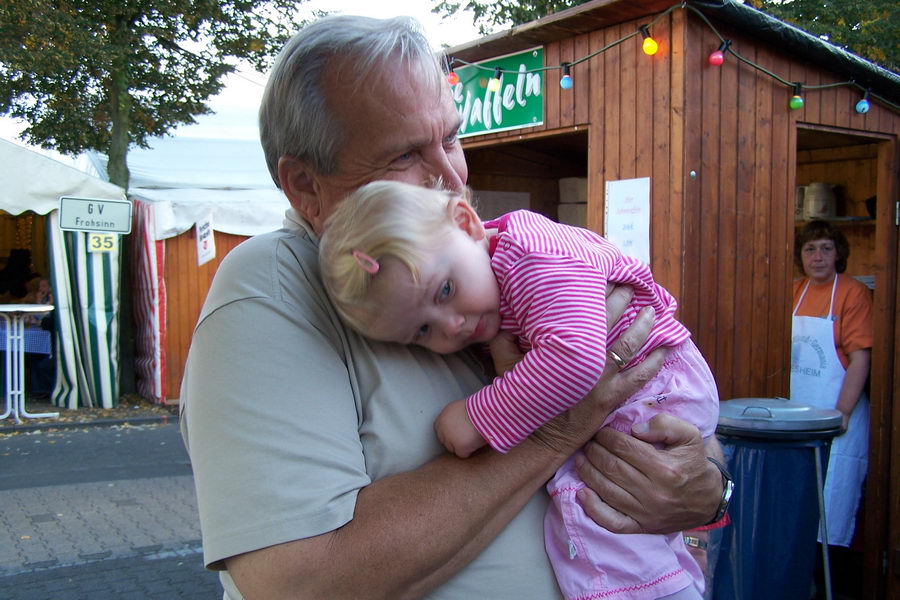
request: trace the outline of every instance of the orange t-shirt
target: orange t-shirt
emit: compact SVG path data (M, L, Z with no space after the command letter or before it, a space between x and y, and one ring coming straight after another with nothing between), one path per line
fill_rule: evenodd
M861 349L872 348L874 333L872 315L873 309L871 292L864 284L850 276L838 274L838 279L832 314L837 317L834 322L834 335L837 354L845 369L849 363L848 353ZM820 285L810 284L799 310L796 316L806 316L827 317L832 289L832 282ZM804 277L794 281L792 311L796 307L808 278Z

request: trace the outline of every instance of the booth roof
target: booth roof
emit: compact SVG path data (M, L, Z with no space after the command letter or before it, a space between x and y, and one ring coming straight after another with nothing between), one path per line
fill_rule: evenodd
M251 236L280 228L289 202L273 183L266 166L260 143L256 140L176 137L152 138L148 148L132 147L127 157L130 174L129 196L152 205L156 240L172 238L190 229L196 223L210 217L213 229L230 234ZM92 170L106 178L107 157L96 151L87 154Z
M138 200L151 203L154 217L155 239L162 240L177 236L209 217L214 230L235 235L252 236L278 229L282 226L285 212L290 206L282 192L274 189L201 189L193 188L171 189L132 189L129 195Z
M0 178L4 183L3 193L0 197L0 209L13 215L17 215L29 210L44 215L59 207L59 197L64 196L81 197L112 200L120 200L125 197L124 190L117 186L7 140L0 139Z

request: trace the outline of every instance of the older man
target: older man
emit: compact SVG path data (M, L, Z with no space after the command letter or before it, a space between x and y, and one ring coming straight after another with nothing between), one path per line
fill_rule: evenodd
M468 170L456 132L460 124L437 60L415 23L407 19L377 20L359 17L329 17L309 26L288 43L271 74L260 113L261 135L271 174L291 203L284 229L254 238L231 252L218 271L195 331L182 390L182 428L195 473L206 565L222 571L225 598L492 598L556 598L560 596L543 549L542 522L546 501L541 487L559 465L597 430L608 412L633 392L660 366L660 355L621 375L612 365L590 396L506 455L485 450L464 461L442 452L431 426L444 405L484 385L488 375L470 355L438 356L419 348L372 342L344 328L324 294L317 267L318 236L329 213L348 191L377 178L424 183L439 177L451 189L465 185ZM583 502L595 519L619 531L674 531L710 520L722 490L719 472L706 461L701 440L691 426L670 420L655 423L643 437L670 445L664 452L628 436L602 438L589 453L598 469L585 464L583 476L610 505L587 491ZM613 349L628 360L645 339L653 315L644 313ZM628 300L615 291L609 309L615 313Z

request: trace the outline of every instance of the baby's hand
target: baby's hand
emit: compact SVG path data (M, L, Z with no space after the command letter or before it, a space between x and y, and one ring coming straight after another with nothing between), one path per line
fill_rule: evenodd
M485 441L469 419L467 413L465 400L458 400L447 405L435 421L435 428L439 441L451 452L462 458L466 458L479 448L485 445Z

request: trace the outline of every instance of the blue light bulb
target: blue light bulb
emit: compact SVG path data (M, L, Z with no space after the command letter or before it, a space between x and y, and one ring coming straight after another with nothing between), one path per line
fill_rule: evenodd
M573 88L573 80L571 76L567 74L562 76L560 80L559 84L561 88L567 90Z

